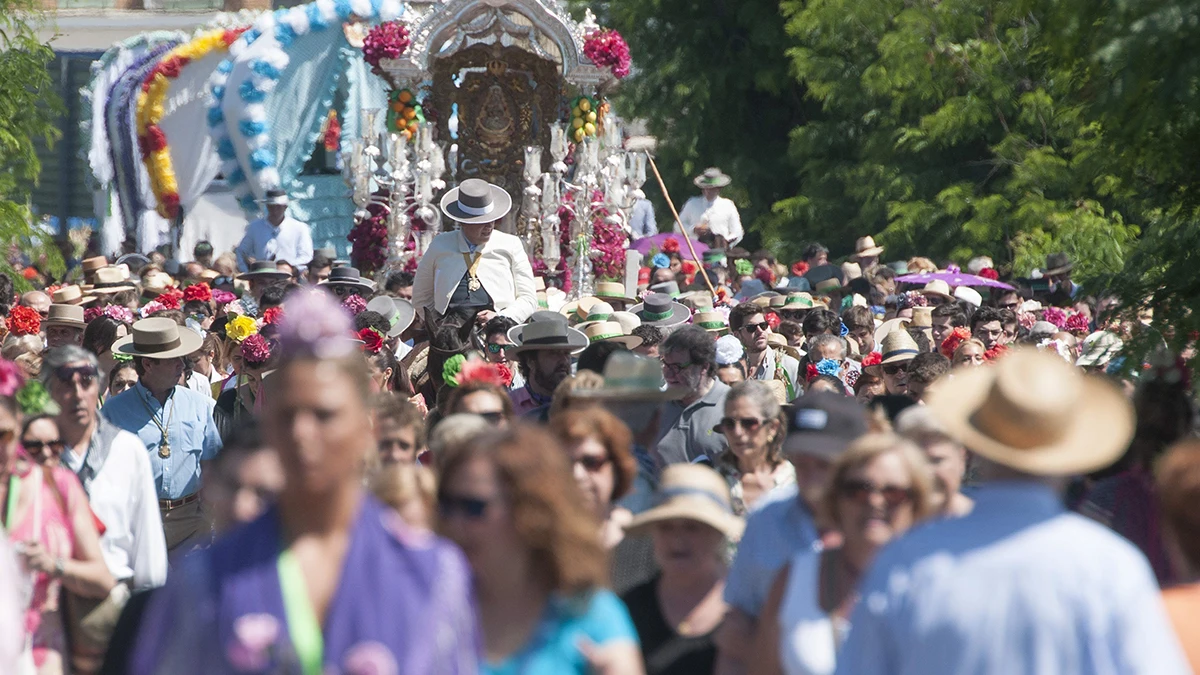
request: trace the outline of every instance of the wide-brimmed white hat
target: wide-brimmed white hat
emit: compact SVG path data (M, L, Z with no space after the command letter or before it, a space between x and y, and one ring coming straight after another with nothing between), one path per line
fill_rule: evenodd
M89 304L97 299L93 296L84 294L80 286L74 284L64 286L54 291L52 295L52 302L56 304L75 305L82 305Z
M615 342L625 345L628 349L633 349L641 345L644 340L640 337L625 334L620 324L615 321L608 320L591 322L583 329L590 343L603 342L601 341Z
M731 177L725 174L718 168L713 167L707 169L693 181L696 186L702 188L722 188L728 186L731 182Z
M951 289L948 283L943 280L935 279L928 282L918 293L927 296L935 296L952 301L955 299L951 294Z
M1121 390L1101 377L1088 375L1063 361L1058 355L1029 349L1017 349L988 367L959 371L927 394L927 404L947 430L947 434L978 455L1021 472L1035 475L1064 476L1091 472L1112 465L1127 449L1135 428L1135 412Z
M504 189L480 179L466 179L457 187L450 190L443 196L440 205L442 212L450 218L464 224L477 224L494 222L504 217L511 210L512 198Z
M167 359L183 357L196 351L201 346L202 340L201 336L190 329L182 329L174 320L158 317L150 317L133 323L131 335L118 339L110 348L114 354L118 354L156 359Z
M919 347L911 335L903 328L889 333L884 337L880 346L881 358L881 365L910 361L920 353Z
M877 246L872 236L865 236L858 239L855 246L855 254L851 257L854 261L863 256L868 257L877 257L883 253L884 249L882 246Z
M709 526L733 540L740 539L745 527L744 521L733 512L729 489L723 477L711 468L697 464L674 464L664 469L659 487L655 494L658 504L634 517L626 527L627 532L633 534L659 522L681 519L695 521Z

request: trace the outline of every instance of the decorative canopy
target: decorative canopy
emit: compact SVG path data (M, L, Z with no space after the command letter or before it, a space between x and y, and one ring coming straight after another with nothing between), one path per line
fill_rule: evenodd
M587 9L583 23L575 22L556 0L442 0L424 5L416 2L409 6L421 17L411 24L411 45L400 59L382 61L381 66L393 82L421 82L431 79L435 60L475 45L515 46L556 63L564 81L588 89L602 88L615 80L610 71L592 64L582 53L585 36L599 29L592 12Z

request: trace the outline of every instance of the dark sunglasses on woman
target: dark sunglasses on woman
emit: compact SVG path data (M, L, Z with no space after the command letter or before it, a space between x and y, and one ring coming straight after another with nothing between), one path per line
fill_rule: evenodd
M874 494L880 494L889 508L895 508L909 502L913 497L913 490L909 487L890 485L878 486L872 482L863 480L844 480L838 488L841 495L859 504L867 505Z
M438 512L444 518L450 518L458 516L473 520L483 518L491 501L479 498L448 495L441 495L438 500Z
M736 418L727 417L722 418L717 428L720 431L732 431L739 426L749 432L754 432L763 424L764 420L752 417L742 418Z

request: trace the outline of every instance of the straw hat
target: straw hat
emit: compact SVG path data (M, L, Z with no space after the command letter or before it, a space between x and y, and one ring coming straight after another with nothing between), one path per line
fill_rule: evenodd
M591 304L585 309L581 304L577 309L575 314L580 320L576 327L582 330L588 325L598 322L610 321L615 309L608 303L597 299L597 301Z
M81 269L86 276L108 265L108 261L106 257L102 256L96 256L94 257L86 258L81 261Z
M81 305L61 304L51 304L48 310L48 314L46 318L42 320L41 325L45 327L55 325L73 327L81 329L85 328L84 311Z
M131 334L117 340L110 349L114 354L118 354L156 359L167 359L183 357L194 352L201 346L202 338L192 330L182 328L172 319L153 317L139 320L133 324Z
M881 344L880 350L882 359L881 365L904 362L911 360L919 353L919 348L912 336L905 330L896 330L886 335Z
M135 286L129 279L128 269L117 266L105 266L94 271L94 283L89 287L84 288L89 294L98 295L114 294L124 291L135 290Z
M626 311L613 311L611 319L617 322L621 325L622 329L625 334L632 334L633 330L641 325L641 320L633 313Z
M714 306L713 297L708 291L694 291L684 294L677 299L687 306L695 312L708 311L712 311Z
M693 325L700 327L709 332L719 335L725 335L729 333L729 326L727 320L721 313L712 311L701 311L694 315L692 321Z
M909 325L917 328L928 329L932 327L932 307L912 307L913 314L912 319Z
M596 321L588 324L584 330L590 344L603 341L620 343L632 350L641 345L644 340L640 337L625 334L620 324L614 321Z
M965 286L959 286L954 293L954 298L968 303L978 308L982 305L982 295L975 289Z
M617 351L606 362L603 373L604 383L602 387L595 389L577 390L571 393L573 397L596 399L608 401L643 401L654 402L680 399L687 391L682 387L670 387L666 385L663 375L663 368L660 360L644 357L628 351Z
M52 297L52 303L56 304L73 305L84 305L93 302L96 298L90 295L84 295L79 285L66 285L53 292Z
M174 285L174 279L169 275L164 272L159 271L155 271L147 274L143 279L143 287L142 292L144 297L151 298L157 297L165 292Z
M1087 336L1082 343L1081 354L1074 364L1079 367L1105 366L1120 352L1124 345L1123 341L1113 333L1105 331L1098 331Z
M874 340L877 345L882 344L884 338L890 333L894 331L904 331L911 322L911 318L897 318L888 320L877 326L874 332Z
M1054 354L1019 348L989 367L961 371L929 393L927 403L952 438L964 444L969 450L997 463L1028 474L1058 476L1088 473L1110 465L1124 453L1133 434L1136 419L1131 405L1121 391L1102 378L1086 375Z
M785 299L782 308L786 310L806 310L816 308L816 303L810 294L806 292L794 292L788 294Z
M629 296L623 283L607 281L600 281L595 283L595 289L594 293L595 297L603 300L614 301L630 304L634 304L638 300Z
M705 524L720 532L733 541L739 539L744 531L744 521L733 513L728 485L721 475L709 467L696 464L674 464L664 469L657 493L658 505L634 517L626 527L627 532L633 534L659 522L678 519L690 520Z
M856 262L846 262L841 265L842 272L847 282L861 278L862 274L861 266Z
M937 296L950 301L954 300L950 287L945 281L939 279L935 279L928 282L923 289L918 292L927 296L932 295Z
M588 311L592 305L601 301L597 298L592 296L587 296L565 303L558 311L569 319L581 320L586 316Z
M490 223L502 219L511 209L512 199L506 190L481 179L466 179L457 187L448 191L443 197L440 204L441 210L446 216L463 224L471 224Z
M883 253L884 248L876 245L872 236L865 236L858 239L855 246L855 253L851 258L856 260L860 257L877 257Z

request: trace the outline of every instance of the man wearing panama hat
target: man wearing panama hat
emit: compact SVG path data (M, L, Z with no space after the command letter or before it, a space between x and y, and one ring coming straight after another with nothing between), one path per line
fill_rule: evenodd
M440 209L449 218L459 222L461 228L436 236L419 262L413 288L413 304L419 313L428 308L444 316L452 311L464 315L474 314L477 322L482 324L498 314L522 323L539 308L531 264L519 237L495 230L496 225L511 210L512 199L504 189L479 179L467 179L443 196Z
M184 370L184 358L200 348L202 340L199 335L169 319L152 317L135 322L130 335L117 340L111 347L113 354L131 356L139 377L137 385L105 401L103 413L113 424L139 437L147 451L156 485L168 550L183 549L207 545L212 539L211 520L199 500L202 463L214 458L221 449L221 440L212 414L214 403L212 399L178 384Z
M58 304L51 304L46 318L42 320L41 325L45 332L47 349L69 344L81 346L86 325L84 318L84 311L82 305Z
M1061 496L1067 478L1108 467L1124 453L1134 432L1135 412L1121 391L1102 378L1085 375L1053 354L1019 349L989 367L963 371L928 393L927 405L948 436L963 444L977 459L974 509L967 516L930 521L881 551L860 587L861 598L851 618L853 629L838 655L838 673L1136 673L1181 674L1190 672L1164 610L1152 570L1138 548L1110 530L1064 509Z
M240 271L249 271L251 264L257 261L271 261L282 260L298 267L306 266L314 257L310 226L287 215L289 201L286 191L278 189L272 189L267 191L264 199L258 201L265 206L267 212L265 217L254 220L247 226L244 237L235 250Z
M694 184L702 190L702 196L692 197L685 204L679 215L681 224L689 235L709 243L712 248L727 249L736 246L744 235L739 213L733 201L720 196L720 190L731 183L731 178L716 168L709 168L694 179Z
M590 344L588 336L576 329L568 326L566 319L556 312L540 311L533 314L529 323L516 326L509 330L508 337L513 346L508 349L509 357L518 361L519 369L526 382L525 386L513 390L510 395L516 415L539 415L547 409L557 386L571 374L572 356L580 352Z

